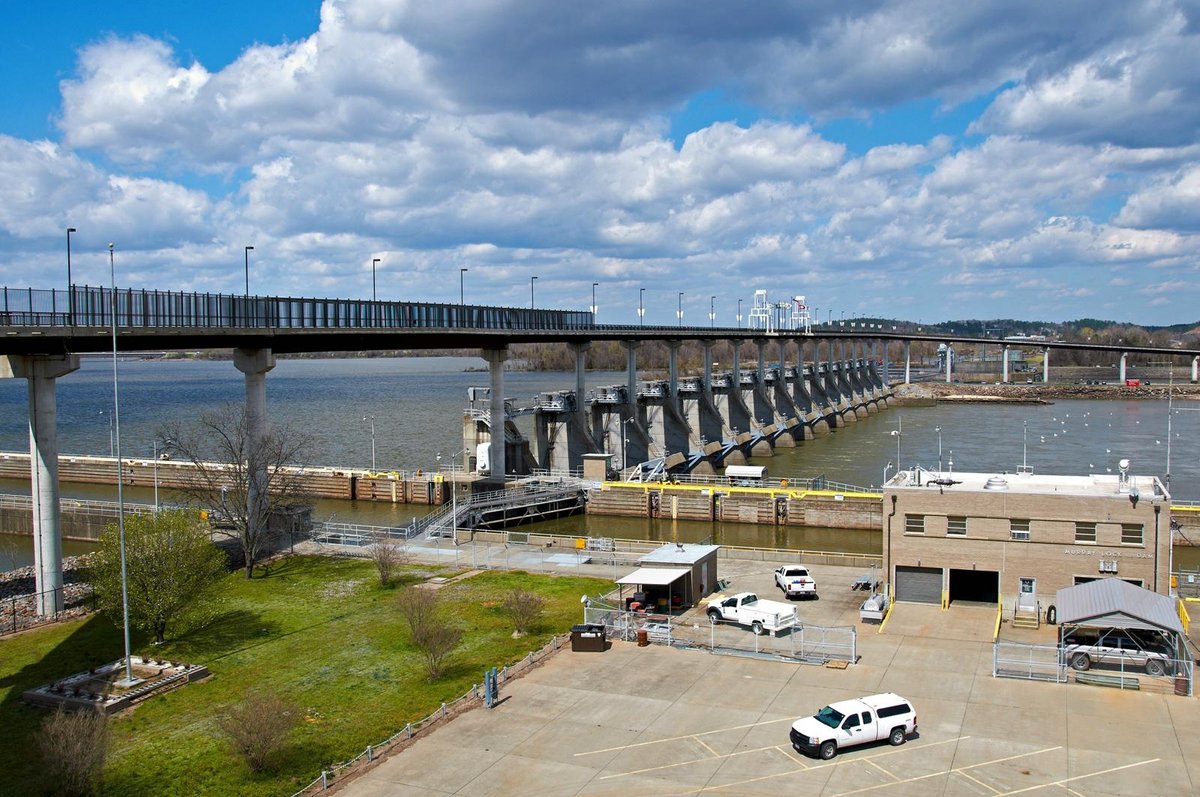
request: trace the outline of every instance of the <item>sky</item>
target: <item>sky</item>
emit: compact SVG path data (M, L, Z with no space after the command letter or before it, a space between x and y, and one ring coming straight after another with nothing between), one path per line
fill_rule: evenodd
M252 294L371 298L373 260L378 299L451 302L491 305L587 309L594 295L601 323L636 324L640 297L649 323L703 325L733 326L760 289L774 302L800 296L819 319L890 318L930 323L970 318L1062 321L1088 317L1151 325L1195 322L1200 313L1200 0L1097 1L979 0L975 2L779 0L734 4L688 0L617 0L593 5L547 0L255 0L46 2L11 5L0 33L0 285L66 287L66 228L70 227L74 283L107 285L112 241L119 286L241 294L247 275Z

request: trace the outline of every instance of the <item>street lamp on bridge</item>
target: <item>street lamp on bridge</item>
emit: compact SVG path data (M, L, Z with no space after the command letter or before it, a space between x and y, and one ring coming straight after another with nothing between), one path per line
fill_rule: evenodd
M382 260L379 258L372 258L372 300L377 302L376 281L376 265Z
M715 326L715 300L716 296L710 296L710 312L709 316L710 320L710 328Z
M740 298L738 298L737 303L737 308L736 319L738 328L740 329L742 324L742 304L743 300Z
M682 298L685 292L678 292L678 308L677 310L678 326L682 327L683 316L682 303Z
M639 303L638 310L639 326L644 326L644 296L645 288L643 287L639 289Z
M464 267L460 267L460 306L464 305L465 285L464 275L469 271L469 268Z
M245 279L245 291L244 296L248 298L249 291L248 286L248 252L254 249L254 245L246 245L244 248L244 257Z
M68 302L68 323L73 325L73 298L71 270L71 234L78 231L72 227L66 228L67 250L67 280Z
M535 309L534 308L534 286L535 282L539 277L535 275L531 277L531 310Z
M595 319L595 315L597 314L596 293L596 287L600 284L597 282L593 282L591 286L592 288L592 295L591 312L593 316L593 324Z

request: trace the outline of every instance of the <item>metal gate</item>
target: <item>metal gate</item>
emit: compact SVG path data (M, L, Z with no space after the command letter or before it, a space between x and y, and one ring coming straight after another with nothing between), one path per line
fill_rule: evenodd
M943 580L943 571L939 568L929 568L897 566L896 571L895 597L897 601L939 604L941 600Z

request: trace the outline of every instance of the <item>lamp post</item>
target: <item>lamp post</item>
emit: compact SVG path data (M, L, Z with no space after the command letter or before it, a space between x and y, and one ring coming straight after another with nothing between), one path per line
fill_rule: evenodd
M535 275L531 277L531 310L534 309L534 287L535 281L539 278Z
M73 298L71 268L71 234L78 231L72 227L68 227L66 231L67 255L67 280L68 302L68 323L73 326Z
M901 453L902 431L898 430L893 430L889 433L896 438L897 449L896 462L896 468L898 472L901 468Z
M893 463L889 460L885 465L883 471L883 480L882 484L886 484L888 476L888 471L893 467Z
M123 471L120 450L118 373L117 338L117 327L114 244L109 242L112 313L113 421L117 470L119 545L121 568L122 603L126 677L121 685L130 686L135 683L131 665L131 655L129 609L128 600L123 491Z
M456 540L457 524L457 480L455 476L455 459L462 455L465 455L471 449L463 449L450 456L450 474L452 505L451 513L452 539ZM442 457L441 452L437 452L437 460L439 464L439 471ZM464 471L465 469L465 460L464 462Z
M596 296L596 288L599 283L594 281L591 286L592 288L592 297L591 312L593 316L593 324L597 313Z
M372 258L372 300L377 302L376 281L376 265L382 260L379 258Z
M370 416L364 416L362 420L370 423L371 447L371 467L373 472L376 471L376 455L374 415Z
M622 479L626 478L624 474L627 469L627 445L629 441L627 435L627 424L633 420L633 418L629 418L621 421L622 449Z
M465 280L464 276L469 270L467 267L460 267L460 306L465 305Z
M157 465L158 461L158 443L155 439L152 443L153 469L154 481L154 511L156 515L160 511L159 490L158 469Z
M740 297L737 301L737 310L736 319L739 330L742 324L742 303L743 301Z
M938 436L938 469L940 474L942 467L942 441L941 434L942 430L940 426L935 426L935 431Z
M716 296L710 296L710 312L709 316L710 320L710 328L715 326L715 300Z
M682 327L683 316L682 303L683 292L678 292L678 307L677 311L678 325Z
M639 289L639 303L638 310L639 326L644 326L644 296L645 288L643 287Z
M255 246L249 245L244 246L244 257L245 279L245 291L244 296L248 298L249 291L248 286L248 255L249 251L253 250Z

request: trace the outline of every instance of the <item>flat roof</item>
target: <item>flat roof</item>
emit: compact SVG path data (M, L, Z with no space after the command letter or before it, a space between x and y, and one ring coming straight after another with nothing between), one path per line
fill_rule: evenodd
M716 545L711 545L684 543L668 543L655 550L640 557L639 562L644 563L669 564L683 564L692 565L711 555L720 548Z
M1131 489L1136 489L1144 499L1169 498L1160 480L1155 476L1129 476L1127 485L1121 485L1119 474L1092 474L1084 476L1022 472L988 472L984 473L914 469L900 471L884 485L884 490L937 490L963 492L1005 492L1029 494L1058 494L1101 497L1120 497L1127 500Z
M670 584L688 574L690 570L682 568L642 567L616 580L616 584L632 584L646 586L662 586Z

